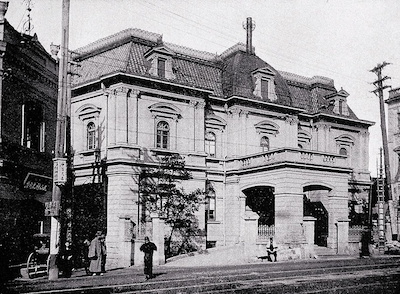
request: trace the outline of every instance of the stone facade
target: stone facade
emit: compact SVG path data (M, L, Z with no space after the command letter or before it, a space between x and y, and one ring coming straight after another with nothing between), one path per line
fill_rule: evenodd
M207 230L207 246L227 246L245 243L248 255L254 254L254 247L266 245L266 235L260 234L260 225L264 226L282 248L296 248L297 252L318 245L333 249L340 253L348 252L349 204L350 197L367 198L370 181L368 167L368 129L373 123L359 119L347 105L348 92L335 90L333 79L322 77L308 78L277 70L253 54L247 53L240 42L219 56L163 42L161 35L134 29L128 29L79 49L75 61L80 63L80 76L74 79L72 106L72 123L76 185L93 182L93 163L95 159L101 160L107 176L107 222L108 264L111 268L141 263L137 249L143 240L143 231L139 228L141 208L138 204L138 176L142 168L157 165L157 156L178 153L185 157L186 167L193 173L193 179L183 184L187 190L210 187L213 193L198 213L199 222ZM152 237L162 247L162 220L153 217ZM357 192L350 193L350 186L357 187ZM306 202L309 212L305 214ZM162 261L162 255L156 259Z

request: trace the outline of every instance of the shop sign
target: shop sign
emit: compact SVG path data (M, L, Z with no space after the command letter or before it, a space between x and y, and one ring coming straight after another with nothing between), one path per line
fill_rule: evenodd
M53 217L55 216L59 216L60 205L60 201L53 201L49 202L46 202L45 205L45 216L49 216Z
M38 191L43 192L49 191L51 187L51 178L46 176L40 175L33 173L28 173L24 180L23 184L23 188L25 189Z
M54 158L53 161L54 164L53 169L53 178L54 182L57 186L64 185L67 181L67 159L65 158Z

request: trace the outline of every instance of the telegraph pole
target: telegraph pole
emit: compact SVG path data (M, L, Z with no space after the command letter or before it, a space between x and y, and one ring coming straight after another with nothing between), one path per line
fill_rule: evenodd
M380 109L381 127L383 148L384 154L384 164L388 197L389 212L391 223L392 224L398 223L395 219L393 202L391 186L391 178L389 158L388 142L387 135L386 122L386 118L384 104L383 90L390 87L386 85L384 87L383 82L391 77L386 76L382 77L382 69L386 66L390 64L386 62L382 62L384 63L378 65L370 71L376 74L378 79L373 83L376 87L373 93L378 96L379 100ZM397 239L397 228L394 226L392 226L392 239Z
M69 18L70 0L63 0L62 5L62 29L61 56L59 64L58 93L57 112L56 135L54 165L52 201L49 206L51 221L50 251L49 270L49 280L53 280L58 279L59 270L57 266L56 261L61 246L64 239L61 235L62 216L60 207L63 196L65 192L64 186L67 181L67 152L66 147L70 143L66 141L67 137L67 130L69 126L69 100L67 84L68 80L68 60L69 54L68 50L69 36Z

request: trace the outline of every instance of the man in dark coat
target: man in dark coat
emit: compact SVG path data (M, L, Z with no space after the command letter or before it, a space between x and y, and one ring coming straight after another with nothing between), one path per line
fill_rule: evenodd
M91 241L89 248L88 256L90 260L90 264L89 269L93 276L99 275L103 275L101 268L101 267L104 262L103 260L106 254L106 249L105 244L102 240L102 232L98 231L95 238Z
M152 278L153 276L152 267L153 269L153 252L158 249L157 248L155 244L151 242L150 241L148 237L146 235L145 239L145 243L140 247L140 250L144 252L144 273L146 277L146 280Z

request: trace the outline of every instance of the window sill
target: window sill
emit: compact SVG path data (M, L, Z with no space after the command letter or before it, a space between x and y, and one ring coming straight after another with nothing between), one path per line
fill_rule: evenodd
M221 222L216 220L209 220L208 219L207 224L221 224Z
M99 152L101 151L96 149L92 149L90 150L86 150L78 152L79 155L85 156L89 156L95 154L95 152Z
M167 149L153 148L151 148L150 151L153 155L168 155L179 154L179 152Z

